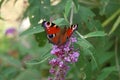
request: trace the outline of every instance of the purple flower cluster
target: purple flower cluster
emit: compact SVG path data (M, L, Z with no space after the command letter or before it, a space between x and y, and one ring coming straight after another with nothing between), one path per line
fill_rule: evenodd
M52 66L49 72L56 77L53 78L49 78L48 80L65 80L65 78L66 74L70 67L68 66L69 62L71 64L77 62L79 55L79 54L74 48L73 43L77 41L76 38L71 37L66 43L66 44L60 46L54 45L53 44L53 49L51 50L51 54L56 56L56 58L53 58L53 59L49 61L49 64Z

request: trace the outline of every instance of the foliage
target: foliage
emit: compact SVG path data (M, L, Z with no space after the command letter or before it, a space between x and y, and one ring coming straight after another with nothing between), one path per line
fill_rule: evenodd
M52 45L48 43L44 30L39 22L44 19L48 21L52 18L54 19L53 22L62 27L63 26L67 25L68 27L71 23L71 18L73 24L78 24L78 29L75 33L76 38L77 36L78 41L74 46L79 48L80 50L80 55L79 60L76 64L72 65L70 65L72 69L69 71L66 77L66 80L120 80L120 53L119 47L120 41L120 34L119 36L120 28L119 30L120 22L120 1L118 0L60 0L59 4L53 5L55 3L48 0L28 0L29 4L28 8L27 9L24 13L23 19L24 18L29 17L31 25L30 28L20 34L19 37L12 38L6 38L6 36L1 38L0 39L0 80L45 80L50 76L49 71L48 71L50 67L48 64L48 60L54 56L50 55L50 52ZM1 0L0 5L2 5L4 1L5 0ZM72 15L72 11L73 13L73 18ZM14 1L17 2L17 0Z

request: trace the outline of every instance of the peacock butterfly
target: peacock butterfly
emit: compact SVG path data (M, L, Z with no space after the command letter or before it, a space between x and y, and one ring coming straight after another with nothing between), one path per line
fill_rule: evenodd
M76 29L77 29L78 25L77 24L75 25L71 25L68 29L67 27L61 28L55 24L47 21L43 21L42 24L42 25L44 28L47 35L48 40L52 43L56 45L60 45L58 46L65 44L66 42L71 36Z

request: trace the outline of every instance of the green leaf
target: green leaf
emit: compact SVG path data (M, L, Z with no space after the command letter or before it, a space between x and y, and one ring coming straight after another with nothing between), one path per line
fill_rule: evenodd
M68 0L66 3L65 8L65 15L67 18L70 11L72 3L72 0Z
M41 79L39 74L40 74L37 70L31 69L29 70L24 70L24 72L21 72L20 75L19 74L16 78L16 80L40 80Z
M91 19L96 15L88 8L83 6L79 6L79 15L81 20L85 22L89 20L90 19Z
M27 9L24 14L25 17L29 17L31 25L36 25L41 19L45 19L47 20L52 16L49 14L52 14L50 13L54 11L52 9L51 11L50 0L41 0L43 1L35 0L28 0L28 2L30 6L27 7ZM46 11L47 11L47 12L46 13Z
M110 29L109 36L111 34L116 30L120 23L120 15L114 24L111 30Z
M100 10L100 15L101 15L105 14L106 10L106 8L108 5L110 0L101 0L102 7L101 5Z
M0 80L4 80L4 78L1 74L0 76Z
M5 0L0 0L0 9L1 7Z
M76 43L78 44L82 47L86 49L91 48L93 48L92 44L88 42L89 41L82 39L78 39L80 40Z
M44 62L50 58L51 56L50 52L49 54L50 50L49 49L49 51L43 54L39 57L39 59L36 58L29 61L25 62L26 65L38 65Z
M108 61L113 57L114 57L114 52L105 52L101 49L103 53L99 54L101 53L96 54L99 56L97 57L102 56L102 58L98 58L99 64L101 65ZM104 55L104 53L105 53L105 54Z
M78 9L79 4L78 0L73 0L73 1L75 5L77 11Z
M46 34L45 30L44 32L37 33L33 36L35 36L35 40L36 40L39 46L39 47L43 47L47 41L48 40Z
M86 61L85 65L86 63L85 69L85 73L87 76L86 75L86 80L92 80L92 66L90 61ZM95 66L95 65L94 64L94 66Z
M98 75L97 80L105 80L113 71L117 71L115 67L116 66L112 66L110 67L104 68L101 73L102 74Z
M55 22L55 24L60 26L69 24L66 22L64 18L60 18L53 21L54 24Z
M36 27L31 27L25 31L20 34L20 36L27 35L31 35L36 33L43 32L45 30L40 26L34 26Z
M43 47L39 48L40 56L37 58L33 59L30 61L26 62L27 65L36 65L42 63L47 60L49 60L47 59L51 57L50 54L51 56L50 52L51 48L50 49L51 45L49 44L47 44Z
M16 76L18 72L18 69L20 72L20 69L9 66L8 68L7 66L7 68L3 70L2 75L3 73L4 77L9 78L9 80L13 79L15 76L16 78ZM0 78L0 80L1 80L1 79Z
M0 55L0 57L3 61L5 64L10 64L10 65L20 69L21 67L22 69L22 65L20 61L16 59L12 58L14 57L9 56L5 55L7 56L3 55Z
M44 54L47 54L41 57L40 58L39 60L35 59L33 59L24 63L27 65L38 65L44 62L50 58L51 57L49 52L48 52Z
M86 27L90 30L91 30L95 29L93 28L96 27L94 23L93 25L94 22L94 19L95 15L88 7L80 6L79 7L79 11L78 12L79 18L81 22L82 23L83 23L85 27Z
M82 49L85 53L85 55L91 55L92 57L93 58L94 58L93 54L91 50L95 49L94 48L93 45L86 40L81 38L80 37L77 43L77 44L81 46Z
M100 11L99 10L100 14L99 12L100 15L104 15L108 17L112 15L113 15L113 13L117 11L119 8L120 10L120 1L118 0L100 0L100 3L103 4L99 7ZM119 14L118 13L118 15L119 15Z
M5 19L4 18L0 16L0 19L4 21Z
M84 38L95 37L106 36L107 34L103 31L96 31L94 32L88 33L88 34L84 36Z
M86 21L86 28L87 26L90 31L97 30L95 31L102 30L103 30L102 26L100 21L92 19L88 19L90 20Z
M80 33L76 31L76 33L81 37L77 38L79 39L77 43L77 44L81 46L83 51L85 54L85 55L89 56L89 54L92 58L94 62L96 67L98 67L97 61L95 59L94 55L93 55L95 50L94 49L93 45L84 38Z

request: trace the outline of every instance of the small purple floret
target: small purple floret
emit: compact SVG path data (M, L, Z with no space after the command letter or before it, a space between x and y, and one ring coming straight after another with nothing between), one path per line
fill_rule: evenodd
M16 32L16 29L14 28L10 28L6 30L5 34L10 34Z
M5 35L8 37L15 37L17 34L17 30L15 28L11 27L12 28L8 28L5 32Z

